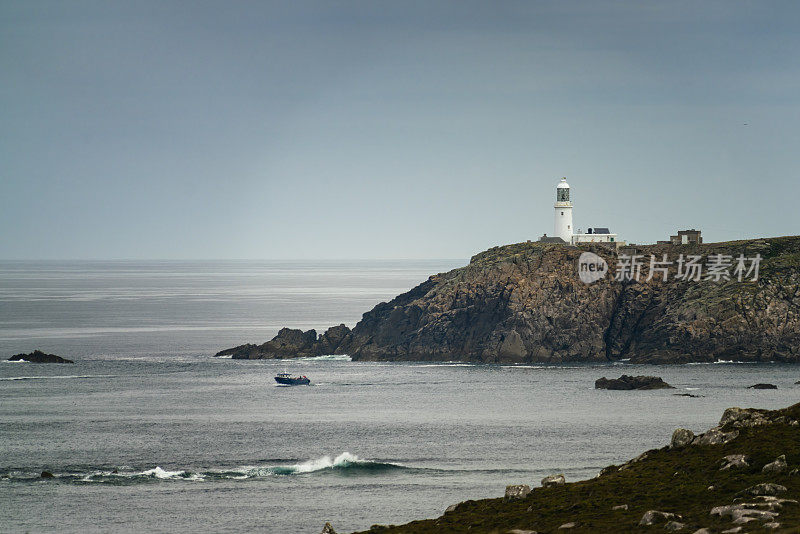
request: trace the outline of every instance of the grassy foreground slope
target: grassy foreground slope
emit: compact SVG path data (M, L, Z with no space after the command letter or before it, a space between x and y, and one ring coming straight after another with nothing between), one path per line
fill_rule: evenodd
M800 475L797 470L800 463L800 403L780 411L728 409L718 426L695 438L690 444L670 446L651 451L621 466L610 466L594 479L545 488L535 488L524 498L512 500L501 498L462 502L439 518L412 522L398 526L374 525L368 532L395 533L506 533L510 532L567 533L686 532L717 533L741 527L740 532L800 532ZM650 510L676 514L673 518L663 519L657 514L653 525L642 525L643 516ZM748 465L723 469L725 456L745 455ZM725 505L742 505L737 513L734 508L711 510ZM774 463L779 456L785 456L786 468ZM777 469L763 471L768 464ZM756 486L766 482L777 486ZM745 518L735 522L739 514Z

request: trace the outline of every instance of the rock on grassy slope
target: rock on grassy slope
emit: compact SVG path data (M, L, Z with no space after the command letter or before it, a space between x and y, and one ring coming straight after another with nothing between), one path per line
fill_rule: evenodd
M640 280L625 283L614 280L619 253L597 245L570 246L534 243L524 243L493 248L473 257L468 266L433 276L415 288L367 312L352 330L341 324L318 336L316 332L284 329L269 343L243 345L217 353L245 359L348 354L355 360L439 360L516 363L521 362L602 361L627 358L642 362L682 362L724 359L800 362L800 236L693 245L655 245L638 247L637 253L646 259ZM650 254L676 261L680 255L701 255L703 264L712 254L761 256L759 279L753 282L725 281L678 281L674 264L665 283L659 274L647 281ZM577 271L578 257L585 251L593 251L607 261L612 275L589 285L580 282Z
M595 479L537 488L528 493L514 489L512 497L463 502L450 507L440 518L413 522L399 526L374 525L368 533L514 533L527 532L552 533L634 533L671 531L702 534L726 532L800 532L800 425L800 403L788 408L774 411L733 408L726 410L718 426L699 436L694 436L688 431L679 428L669 446L647 452L626 464L606 468Z

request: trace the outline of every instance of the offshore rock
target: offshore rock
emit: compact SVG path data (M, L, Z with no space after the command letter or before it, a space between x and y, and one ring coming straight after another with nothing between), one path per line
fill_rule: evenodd
M504 363L581 361L604 362L630 358L632 362L668 363L709 362L720 360L800 362L800 236L693 245L654 245L638 247L637 254L661 258L664 253L673 261L681 254L693 254L707 258L716 254L751 257L761 256L758 280L743 279L686 281L677 279L677 265L672 264L666 282L659 273L647 281L649 265L644 265L639 280L615 281L619 255L613 248L589 244L574 246L538 243L523 243L493 248L473 257L468 266L432 276L417 287L369 310L351 331L341 326L325 340L301 331L302 343L280 345L286 335L285 330L264 345L245 345L219 353L246 358L267 358L347 353L353 360L432 360ZM578 274L578 257L589 250L602 257L609 265L610 275L589 285L580 281Z
M633 376L623 375L617 379L607 379L603 377L595 381L595 389L622 390L642 390L665 389L675 389L665 382L660 377L650 376Z
M260 345L247 344L224 350L217 353L217 357L230 355L234 359L282 359L298 357L313 357L317 356L342 353L340 350L350 338L351 330L343 324L329 328L324 334L318 337L316 331L312 329L305 332L299 329L282 328L272 340Z
M760 383L749 386L748 385L748 389L778 389L776 385L767 383Z
M28 354L18 354L9 358L8 361L25 361L33 363L66 363L73 364L74 361L52 354L47 354L39 350L36 350Z
M321 532L321 534L336 534L336 532L332 526L330 522L326 522Z

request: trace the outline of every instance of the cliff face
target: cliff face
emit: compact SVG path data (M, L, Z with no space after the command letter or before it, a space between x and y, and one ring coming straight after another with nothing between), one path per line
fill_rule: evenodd
M605 361L629 358L633 361L670 362L709 361L728 359L756 361L800 361L800 236L697 245L656 245L636 247L643 264L640 279L622 282L614 279L619 253L598 245L567 246L550 244L526 243L494 248L473 257L468 266L435 276L406 293L367 312L351 331L342 324L317 337L316 333L284 329L273 340L262 345L246 345L220 352L238 358L275 358L347 353L355 360L441 360L491 362ZM714 254L732 255L735 268L737 256L762 256L758 281L738 281L731 266L732 280L676 280L677 266L672 264L666 283L659 272L648 282L650 254L660 261L665 253L673 263L682 255L701 255L704 266ZM578 278L578 257L589 250L607 260L610 272L605 278L587 285Z

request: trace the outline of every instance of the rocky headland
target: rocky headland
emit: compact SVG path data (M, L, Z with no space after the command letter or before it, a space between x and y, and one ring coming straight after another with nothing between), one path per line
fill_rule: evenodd
M570 483L561 475L546 476L537 489L524 484L507 486L505 497L463 502L449 506L442 516L398 526L374 525L368 533L495 533L502 534L663 532L668 531L698 534L772 532L797 533L800 524L800 403L782 410L728 408L717 426L698 436L688 429L676 429L669 444L659 449L650 450L623 464L606 467L593 479Z
M706 244L652 245L616 250L600 245L569 246L531 242L492 248L473 257L467 266L434 276L409 291L368 311L353 329L341 324L321 333L283 328L274 339L262 344L246 344L217 353L243 359L284 358L346 353L354 360L424 360L508 363L581 361L600 362L627 359L633 362L666 363L704 362L720 360L800 362L800 236L793 236ZM705 271L700 280L677 279L678 257L701 256L703 264L718 254L730 257L734 264L728 271L731 279L706 279ZM590 284L583 283L578 277L578 259L583 252L593 252L607 261L608 275ZM642 256L640 278L620 281L614 277L622 254ZM749 258L760 255L758 280L738 280L734 268L739 254ZM665 282L662 271L649 278L651 253L659 262L666 256L672 262Z
M28 354L20 353L9 358L8 361L25 361L33 363L67 363L72 364L74 361L52 354L47 354L39 350L36 350Z

